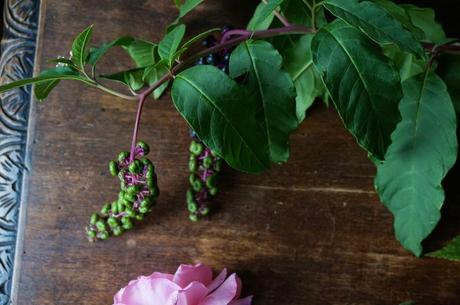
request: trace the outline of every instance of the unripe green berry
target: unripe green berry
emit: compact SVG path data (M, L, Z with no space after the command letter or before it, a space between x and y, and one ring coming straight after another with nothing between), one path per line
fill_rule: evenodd
M191 161L195 160L195 162L197 158L198 157L192 154L189 156L189 161Z
M147 197L143 199L140 204L141 207L150 208L152 204L152 202L150 198L148 197Z
M112 202L111 207L111 213L114 214L118 214L119 210L118 212L118 202Z
M97 234L97 232L93 230L88 230L87 232L87 236L92 239L96 238Z
M136 217L137 214L136 213L131 207L129 210L128 208L125 212L127 216L132 218Z
M154 166L150 159L144 157L144 158L141 159L142 164L144 164L146 166L152 166L154 170Z
M134 204L132 201L130 201L124 200L123 203L125 207L125 211L129 210L127 209L132 209Z
M95 225L96 223L99 219L99 215L97 213L93 213L91 216L90 220L90 224Z
M208 207L205 207L200 209L200 214L203 216L207 216L209 214L210 210Z
M139 215L135 215L137 216L135 217L137 221L142 221L144 219L144 215L142 214L137 214Z
M154 197L151 199L156 199L159 195L160 192L158 187L157 186L153 186L155 187L149 188L150 194L151 192L151 197Z
M112 232L114 236L118 236L122 235L124 231L122 227L118 226L116 228L115 226L112 230Z
M104 231L99 233L99 238L102 240L106 240L110 237L109 236L108 232Z
M129 194L135 195L136 194L140 191L140 186L138 185L132 185L127 187L126 192Z
M140 207L139 210L140 213L145 214L149 212L149 208L144 207Z
M191 153L197 156L201 154L204 148L202 144L195 141L192 141L189 149Z
M216 187L211 188L209 189L209 193L211 196L215 196L218 192L218 188Z
M122 151L124 152L120 152L118 156L118 160L119 162L123 162L129 157L130 153L126 151Z
M123 200L124 198L124 200L129 202L133 202L135 201L137 196L135 194L125 193L124 194Z
M197 211L198 207L197 203L193 201L189 201L191 202L188 202L187 207L189 212L193 213Z
M209 176L206 180L206 185L209 189L217 187L216 186L216 175L211 175L213 176Z
M190 214L189 217L190 221L195 222L199 221L198 220L198 216L195 214Z
M143 149L144 153L144 155L147 155L150 151L149 145L147 144L143 141L139 141L138 143L137 141L136 147L139 147Z
M120 213L125 211L125 207L124 200L121 200L117 202L118 213Z
M203 161L203 167L207 169L209 169L212 165L212 161L213 163L212 157L208 156L204 158Z
M123 217L121 223L122 221L123 228L127 230L132 229L133 225L133 224L130 218L128 217Z
M106 203L106 205L105 203L101 210L101 214L106 215L110 212L111 208L111 204L110 203Z
M195 172L197 169L197 161L195 160L190 160L189 163L189 171L191 172Z
M96 226L99 232L100 231L106 231L106 225L104 221L102 220L100 220L96 222Z
M117 176L119 172L118 164L114 161L113 160L109 162L109 170L112 176Z
M114 227L118 225L118 223L117 219L113 217L109 217L107 220L107 223L110 227Z
M203 185L201 180L196 179L193 183L192 186L192 187L195 192L199 192L202 189Z
M129 166L129 171L134 174L138 174L142 169L143 167L142 163L138 160L136 158Z
M193 173L190 175L189 176L189 182L192 186L194 183L197 179L196 175Z
M194 201L195 199L193 190L189 188L186 193L186 200L187 202Z

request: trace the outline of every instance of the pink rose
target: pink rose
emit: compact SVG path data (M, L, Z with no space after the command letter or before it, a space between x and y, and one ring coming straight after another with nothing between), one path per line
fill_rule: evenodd
M141 276L136 280L131 281L128 285L120 290L114 297L114 305L250 305L252 300L252 296L241 299L239 299L241 291L241 282L236 274L232 274L227 279L227 270L225 269L213 280L211 268L202 264L198 264L194 266L190 265L180 265L174 275L156 272L149 276Z

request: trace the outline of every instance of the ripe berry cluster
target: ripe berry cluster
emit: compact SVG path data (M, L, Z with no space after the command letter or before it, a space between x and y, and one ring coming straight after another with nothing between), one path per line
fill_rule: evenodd
M199 58L196 63L196 65L212 65L217 67L223 71L223 72L228 73L229 61L230 59L231 49L225 49L217 53L212 53L205 57ZM204 47L208 48L217 45L218 41L214 36L211 35L204 39L202 43ZM230 26L224 26L221 30L221 34L224 34L233 28Z
M116 201L104 205L99 213L92 214L89 225L87 228L87 234L90 241L105 240L110 236L119 236L125 231L133 228L133 224L135 220L139 221L143 220L145 214L151 211L159 194L159 190L157 184L157 177L153 163L146 156L149 152L149 146L145 143L141 141L136 144L132 158L129 152L121 152L118 156L118 160L113 160L109 162L109 169L111 174L118 177L120 181L121 190Z
M189 166L190 174L189 179L190 187L186 194L186 198L188 210L191 213L189 217L191 221L198 221L202 217L208 215L210 211L209 200L217 194L218 190L216 186L217 175L220 171L222 166L222 160L214 154L212 150L208 148L193 134L193 139L190 145L190 153Z

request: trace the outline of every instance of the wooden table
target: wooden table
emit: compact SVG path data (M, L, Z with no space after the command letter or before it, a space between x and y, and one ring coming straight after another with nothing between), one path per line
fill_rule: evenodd
M168 95L156 102L147 102L140 137L152 144L152 157L158 169L161 194L157 208L136 230L106 242L89 244L83 231L90 214L116 195L118 184L108 173L106 163L120 151L128 148L137 105L101 93L77 83L65 82L43 104L32 104L29 121L28 167L22 195L21 223L13 289L19 305L112 304L112 294L138 275L156 271L173 272L180 263L203 262L219 269L225 266L239 274L244 282L244 294L255 294L255 305L319 305L332 304L393 305L413 299L421 304L460 304L460 264L427 258L417 259L403 249L394 238L391 215L379 201L373 189L374 167L344 128L334 111L319 104L312 109L307 120L292 136L292 158L287 164L273 167L272 172L256 175L239 173L227 168L222 175L217 203L221 209L209 219L195 224L188 221L184 201L187 184L187 151L189 140L187 125L175 110ZM41 0L37 68L49 67L47 60L58 55L67 56L74 35L90 24L95 24L94 43L98 44L121 35L131 35L152 40L159 40L167 23L174 19L176 12L171 0ZM234 0L211 1L187 19L191 32L225 24L244 26L256 1ZM446 217L425 248L432 249L460 232L457 180L454 173L450 179L449 198L453 198L446 208ZM116 51L101 63L101 71L115 71L129 66L129 58Z

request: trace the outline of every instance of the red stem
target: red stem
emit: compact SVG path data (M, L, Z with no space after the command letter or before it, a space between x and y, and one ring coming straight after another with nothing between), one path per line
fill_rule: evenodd
M130 155L130 162L134 161L135 154L135 150L138 132L143 106L146 100L147 95L143 94L139 94L139 100L134 129L133 133L132 140Z

